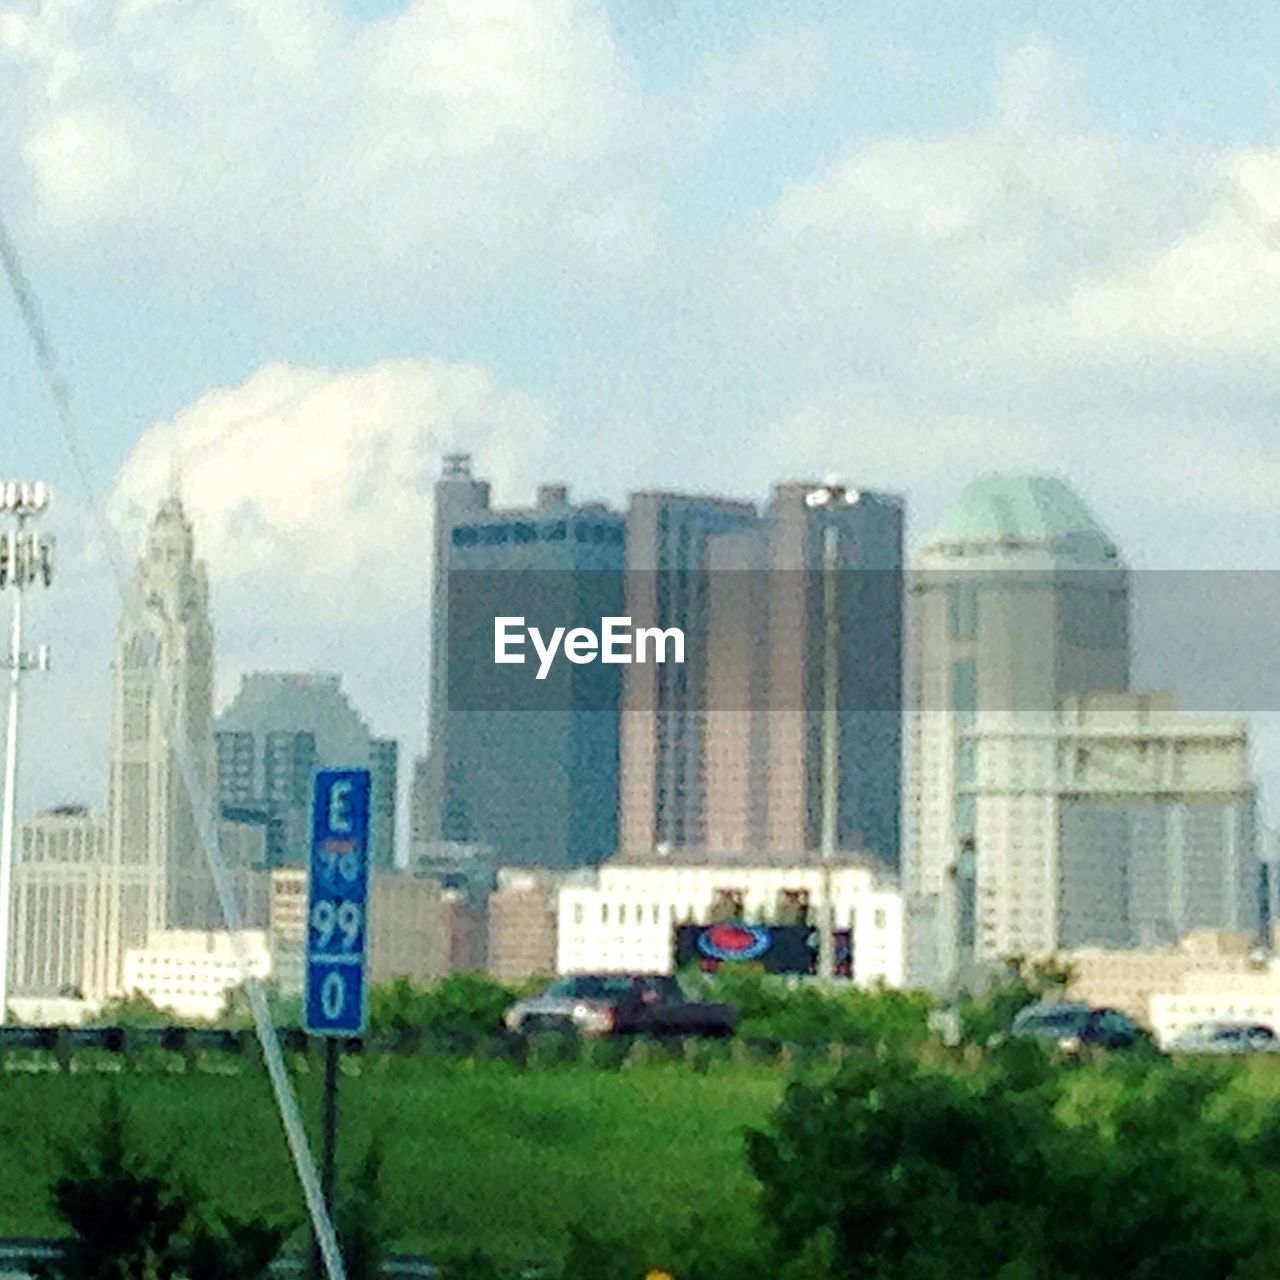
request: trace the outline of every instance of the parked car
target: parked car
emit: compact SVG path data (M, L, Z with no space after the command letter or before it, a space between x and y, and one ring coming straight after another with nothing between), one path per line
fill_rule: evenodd
M525 1035L547 1030L571 1031L590 1037L649 1034L658 1037L702 1036L723 1037L732 1034L736 1015L731 1005L688 1000L675 978L663 974L582 974L559 978L542 993L514 1004L504 1017L507 1028Z
M1077 1053L1089 1048L1120 1050L1151 1047L1150 1037L1140 1026L1125 1014L1110 1008L1097 1008L1081 1003L1062 1002L1029 1006L1018 1013L1008 1034L1014 1038L1033 1038L1052 1042L1064 1052Z
M1257 1023L1221 1021L1209 1021L1187 1028L1169 1043L1170 1052L1190 1054L1244 1054L1254 1052L1280 1052L1280 1038L1270 1026Z

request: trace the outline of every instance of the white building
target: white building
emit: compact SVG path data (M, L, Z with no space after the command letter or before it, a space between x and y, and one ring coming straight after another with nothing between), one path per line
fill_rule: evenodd
M1233 973L1190 972L1184 975L1176 989L1155 994L1150 998L1150 1015L1152 1028L1161 1044L1166 1046L1181 1032L1199 1023L1219 1020L1256 1022L1269 1026L1280 1035L1280 966L1274 961L1257 972Z
M162 930L153 935L146 946L125 951L123 983L126 993L139 993L158 1006L182 1018L209 1020L217 1017L224 1011L227 993L240 985L249 975L265 980L271 973L270 951L267 933L260 930L230 931Z
M195 559L192 530L177 496L170 496L153 519L116 635L108 780L108 865L107 969L98 995L113 995L121 977L124 951L144 946L155 931L172 928L209 928L220 921L197 830L197 820L178 761L178 750L186 754L202 796L196 798L211 809L215 778L212 730L213 644L205 567Z
M1254 801L1244 720L1179 713L1170 694L1130 692L1127 575L1112 541L1067 486L1047 478L988 477L968 487L956 509L919 555L913 579L913 777L903 884L913 902L953 894L960 854L973 850L972 904L936 913L940 921L968 920L972 938L946 938L939 961L944 970L970 951L978 963L1004 956L1047 954L1065 947L1170 945L1194 929L1252 930L1258 926L1259 877L1254 848Z
M106 883L106 822L80 806L64 806L35 815L19 825L13 877L10 941L10 977L13 994L27 997L71 997L100 984L107 916Z
M557 908L557 971L563 973L598 971L672 972L674 965L674 929L680 923L710 923L716 902L735 898L746 920L772 920L789 896L803 896L816 908L821 895L821 871L813 856L751 855L724 857L682 849L668 855L626 855L602 864L595 873L581 872L560 887ZM904 920L902 895L866 866L836 864L831 873L834 928L851 930L853 979L860 984L879 982L898 987L904 980Z
M977 850L978 935L974 950L979 960L1003 954L1052 950L1057 945L1056 718L1063 699L1099 689L1126 689L1129 678L1128 584L1116 547L1075 494L1061 481L1047 477L987 476L972 483L914 561L911 585L912 772L903 889L913 898L947 894L957 855L967 843Z

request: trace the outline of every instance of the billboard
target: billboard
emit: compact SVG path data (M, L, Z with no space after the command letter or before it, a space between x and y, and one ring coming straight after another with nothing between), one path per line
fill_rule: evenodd
M755 964L772 974L817 974L819 952L819 936L816 927L806 924L773 925L726 921L707 925L686 924L675 927L675 968L695 967L708 973L734 964ZM836 976L851 977L851 942L849 929L837 929L834 934Z

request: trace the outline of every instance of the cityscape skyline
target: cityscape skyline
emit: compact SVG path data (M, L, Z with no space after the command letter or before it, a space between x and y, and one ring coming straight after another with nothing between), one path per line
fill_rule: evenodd
M182 5L64 20L58 5L6 17L0 50L14 93L5 121L6 216L65 376L89 474L82 487L20 326L2 325L9 467L53 484L63 555L55 595L33 603L33 632L62 616L51 677L31 682L22 804L98 796L107 710L102 663L114 610L110 577L90 536L92 504L128 522L155 507L176 459L213 576L224 706L240 674L254 669L341 670L356 702L412 755L426 738L406 655L420 649L427 490L444 452L473 452L504 503L525 502L543 477L615 506L634 488L764 495L774 480L829 471L911 499L910 545L940 518L962 478L989 466L1069 477L1140 568L1252 568L1280 564L1275 520L1278 254L1266 234L1280 207L1261 52L1280 16L1209 32L1201 18L1157 32L1121 12L1034 4L960 16L874 2L850 12L757 0L727 12L655 14L631 0L523 5L499 42L511 72L495 79L458 3L319 3L258 27L216 0L206 29ZM425 55L448 30L460 79ZM360 142L369 129L392 148L376 165ZM333 112L335 85L361 107Z
M1270 590L1260 590L1250 597L1251 586L1239 585L1216 594L1207 588L1182 591L1191 619L1169 627L1174 586L1164 590L1159 573L1134 564L1135 584L1154 585L1154 589L1135 593L1134 686L1173 689L1190 709L1235 711L1248 716L1264 815L1271 783L1280 781L1280 702L1251 709L1212 701L1220 683L1213 677L1214 653L1203 661L1188 651L1186 641L1200 625L1212 623L1226 638L1226 653L1238 660L1249 636L1231 637L1231 617L1223 615L1223 598L1230 608L1242 611L1255 602L1262 606L1253 630L1265 629L1272 617L1280 626L1280 574ZM63 578L45 600L38 597L27 607L32 642L50 643L55 653L54 669L27 684L24 711L24 735L31 744L23 754L18 795L20 818L63 804L84 804L97 812L105 805L106 789L98 751L87 749L79 770L81 781L64 784L51 780L41 757L51 739L65 739L47 713L49 703L77 706L76 737L53 757L63 768L94 741L88 729L95 700L92 687L83 698L67 686L68 677L83 679L85 639L93 630L82 616L74 633L50 632L47 618L59 616ZM394 690L398 680L406 684L416 705L410 708L403 697L397 700L382 736L399 744L401 764L397 800L396 825L406 841L410 825L411 762L422 755L427 732L421 709L429 646L420 642L417 660L382 669ZM268 665L248 655L240 672L222 662L220 645L217 686L224 692L214 701L216 716L226 713L241 680ZM348 690L372 723L385 723L354 692L363 673L373 706L390 701L366 664L359 663L341 674ZM906 558L913 561L933 531L923 530L907 494ZM426 616L431 578L425 556L421 563L421 602ZM299 671L305 668L289 660L298 650L276 649L282 656L279 671ZM213 565L210 609L218 629L217 565ZM67 672L63 657L69 641L77 652L79 671ZM50 532L60 533L57 504L46 518ZM72 592L84 581L83 561L77 575L73 555ZM108 730L109 708L99 708L103 736ZM1208 703L1197 703L1194 689L1207 689ZM558 482L543 480L535 488L558 488ZM1208 581L1202 575L1186 574L1186 582ZM1181 581L1176 573L1167 574L1172 585ZM1247 584L1251 575L1241 573L1238 582ZM1233 575L1223 572L1216 576L1229 582ZM735 494L734 501L747 502L751 499ZM105 605L118 608L108 594ZM417 629L422 639L424 630L419 617ZM1148 614L1155 625L1142 625ZM961 488L951 495L953 504Z

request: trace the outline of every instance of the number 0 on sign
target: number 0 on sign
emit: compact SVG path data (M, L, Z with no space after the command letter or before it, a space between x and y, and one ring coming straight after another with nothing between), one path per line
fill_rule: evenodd
M325 770L316 774L313 815L313 835L309 878L305 1014L307 1029L314 1034L353 1035L363 1030L365 1021L365 958L367 938L368 850L370 775L368 770Z

